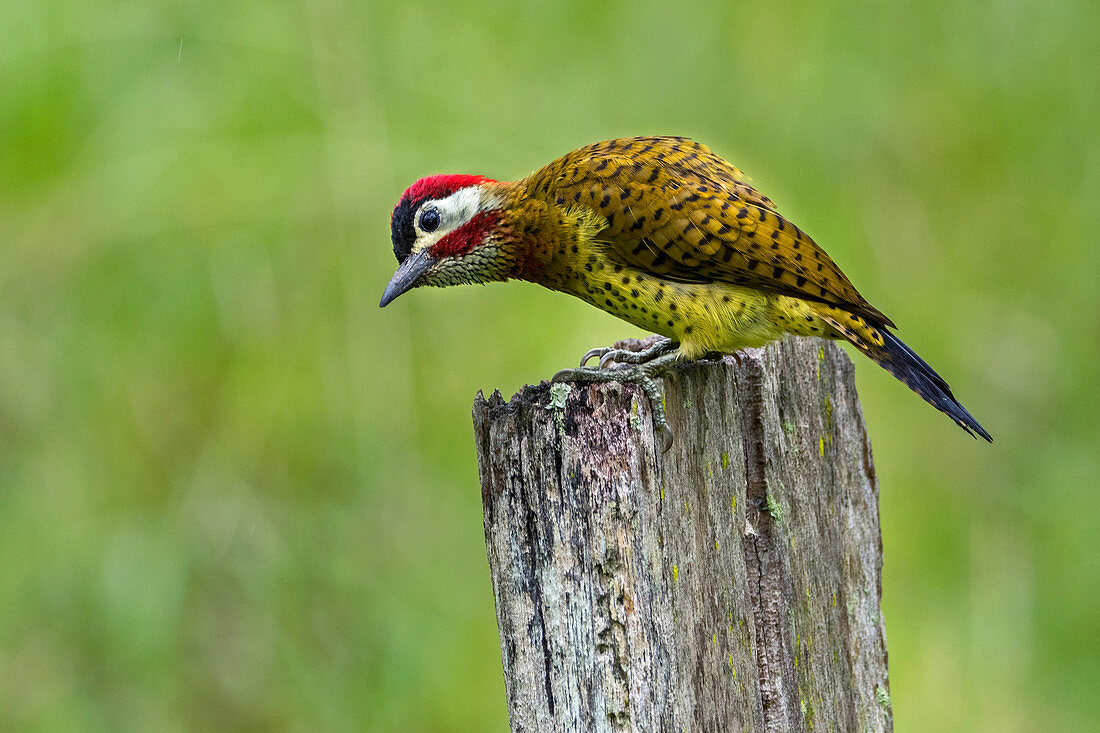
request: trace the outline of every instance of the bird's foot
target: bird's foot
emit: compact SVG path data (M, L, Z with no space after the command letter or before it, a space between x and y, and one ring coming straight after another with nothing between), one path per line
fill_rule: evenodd
M586 354L580 368L561 370L550 381L624 382L637 384L646 394L650 402L655 434L663 454L672 446L673 434L666 418L662 391L658 382L660 371L677 360L678 356L675 351L678 345L668 339L640 352L612 349L594 349ZM600 367L585 367L584 363L595 356L600 356ZM629 363L635 366L613 369L606 367L613 361L619 363Z
M613 363L638 365L647 363L657 358L673 352L678 348L679 344L666 338L657 342L648 348L638 351L603 347L592 349L583 356L579 366L583 368L591 358L599 358L598 368L604 369Z

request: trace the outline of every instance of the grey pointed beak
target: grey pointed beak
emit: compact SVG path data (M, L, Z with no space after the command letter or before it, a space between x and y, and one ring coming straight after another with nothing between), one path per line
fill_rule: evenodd
M428 255L426 250L422 250L407 257L394 274L386 287L380 302L380 307L384 307L402 294L416 286L420 277L433 265L433 259Z

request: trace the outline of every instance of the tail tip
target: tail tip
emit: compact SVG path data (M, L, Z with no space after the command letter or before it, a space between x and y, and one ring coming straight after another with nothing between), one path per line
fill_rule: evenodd
M976 439L980 437L992 444L994 440L990 433L983 428L974 418L967 413L968 421L955 420L959 425Z

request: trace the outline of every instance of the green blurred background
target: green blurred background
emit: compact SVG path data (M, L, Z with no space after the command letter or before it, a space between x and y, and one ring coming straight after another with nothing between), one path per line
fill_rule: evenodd
M469 417L476 389L512 391L573 362L584 350L637 332L580 302L524 284L415 292L381 312L376 303L394 266L387 220L398 195L416 177L443 171L516 178L574 147L611 136L663 133L695 136L740 166L838 261L865 295L902 326L902 336L946 376L998 443L976 443L883 372L860 358L857 377L875 448L886 558L883 584L894 708L898 730L990 731L1085 730L1100 716L1100 503L1098 226L1100 222L1100 5L1090 0L1047 2L508 3L120 2L103 7L45 0L4 0L0 23L0 728L51 730L503 730L506 714Z

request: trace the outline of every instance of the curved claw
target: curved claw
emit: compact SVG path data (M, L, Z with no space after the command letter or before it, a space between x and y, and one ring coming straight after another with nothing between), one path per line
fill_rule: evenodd
M570 369L563 369L554 374L550 381L552 383L556 383L561 381L565 381L571 378L574 370Z
M614 363L616 355L614 351L608 349L601 356L598 366L600 369L604 369L608 368L610 364Z
M670 428L666 425L660 425L656 427L655 437L660 447L661 453L666 453L672 446L674 437Z
M584 367L589 360L595 357L601 359L601 367L602 365L602 359L611 349L604 347L598 347L591 349L585 353L580 362L580 367Z

